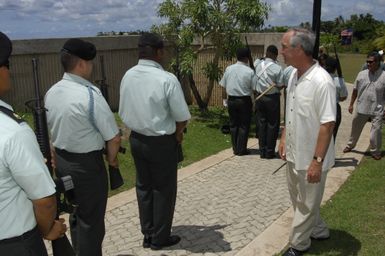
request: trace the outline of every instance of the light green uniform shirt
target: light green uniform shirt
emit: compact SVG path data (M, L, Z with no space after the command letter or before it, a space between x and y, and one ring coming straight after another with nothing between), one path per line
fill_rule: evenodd
M266 60L256 60L254 64L255 66L255 73L257 77L257 82L256 82L254 90L255 90L260 93L264 92L269 87L274 84L278 87L282 87L284 85L283 82L283 71L281 66L276 63L276 62L269 58L264 59ZM266 95L279 93L279 89L275 88L272 88ZM264 67L266 66L269 65L266 69Z
M148 136L154 136L169 135L175 133L176 129L176 122L188 121L191 117L183 93L180 83L174 75L164 70L160 64L152 60L140 59L137 65L128 70L122 79L120 89L120 94L119 115L127 127L136 132Z
M231 65L227 67L221 80L219 83L221 86L225 88L227 95L232 96L252 96L253 85L256 83L254 71L246 64L240 61L235 62L237 63Z
M36 226L36 221L31 200L37 200L55 194L55 185L48 171L36 140L35 134L26 122L18 123L0 111L0 210L0 240L22 235ZM0 105L12 110L12 107L0 100Z
M57 148L65 150L72 153L85 153L97 150L101 150L105 145L105 141L109 141L119 133L118 128L113 113L98 88L94 86L88 81L79 76L68 73L64 73L62 80L51 87L46 94L45 99L45 107L47 110L47 120L51 135L52 144ZM93 108L90 105L91 96L88 87L91 89L93 100ZM93 109L93 116L91 113Z

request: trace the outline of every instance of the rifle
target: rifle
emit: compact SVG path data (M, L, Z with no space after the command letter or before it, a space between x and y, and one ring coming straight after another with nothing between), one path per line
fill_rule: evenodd
M336 48L335 44L334 46L333 44L335 57L337 64L336 68L338 76L338 77L343 78L343 76L340 62L339 58Z
M313 57L314 59L318 59L319 49L320 29L321 23L321 9L322 1L320 0L313 0L313 12L312 29L316 36L315 44L314 46L313 53Z
M102 79L100 80L95 81L100 85L100 88L101 92L105 99L107 103L109 103L108 90L108 85L106 83L106 77L104 65L104 58L102 54L99 58L100 62L100 64Z
M46 164L51 175L55 182L56 186L56 197L58 205L57 210L56 219L59 219L60 211L62 204L66 205L65 209L68 210L75 205L69 206L67 200L73 199L73 185L72 178L69 176L62 177L61 179L54 179L53 176L53 169L51 165L51 154L46 114L46 109L42 105L42 100L40 96L39 83L37 59L33 58L32 60L34 80L36 98L25 103L26 106L33 110L34 120L35 132L40 149L46 160ZM75 253L65 233L64 236L52 241L53 256L75 256ZM63 201L61 201L61 196L62 192L65 195ZM34 106L29 105L34 102Z
M248 55L249 65L251 69L255 72L255 69L253 61L251 52L247 39L246 35L245 37L246 47L247 48L249 53Z
M123 185L124 182L122 176L120 172L120 169L109 165L108 171L109 173L110 186L111 190L113 190L118 188ZM109 104L108 91L108 86L106 83L106 77L104 65L104 58L102 54L99 58L100 62L101 72L102 78L101 80L97 80L96 83L98 83L100 87L100 90L107 103L108 104ZM125 148L121 147L120 146L119 151L120 153L125 154L126 150ZM105 146L105 152L103 153L107 154L107 142Z

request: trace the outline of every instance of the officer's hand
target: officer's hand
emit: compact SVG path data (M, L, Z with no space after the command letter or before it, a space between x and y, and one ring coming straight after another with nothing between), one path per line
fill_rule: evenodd
M319 183L321 179L322 171L322 163L319 163L313 160L310 165L307 171L307 181L310 183Z
M348 109L349 113L352 114L353 113L353 109L354 109L352 105L350 105Z
M223 105L226 109L228 106L228 100L227 99L223 99Z
M179 144L181 144L183 140L183 132L179 133L176 133L176 139Z
M64 236L65 232L67 231L67 227L64 223L65 220L62 218L58 219L60 220L55 220L53 225L50 230L48 234L44 236L45 239L50 240L55 240L59 238Z
M278 149L279 155L282 160L286 161L286 147L285 142L282 138L278 147Z

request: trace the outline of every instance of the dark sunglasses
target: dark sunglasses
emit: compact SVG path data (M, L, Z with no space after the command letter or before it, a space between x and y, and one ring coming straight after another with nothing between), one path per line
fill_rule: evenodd
M367 60L366 63L369 64L371 64L375 62L371 60Z

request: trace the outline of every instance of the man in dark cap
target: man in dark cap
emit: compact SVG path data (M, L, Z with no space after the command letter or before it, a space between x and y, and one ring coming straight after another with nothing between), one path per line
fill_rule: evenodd
M162 68L161 63L164 55L163 48L163 41L159 35L151 33L145 33L140 36L138 45L139 51L139 60L138 64L126 72L121 82L119 114L126 126L131 129L130 141L132 154L136 168L136 189L138 201L141 230L144 236L143 247L157 250L177 244L180 240L179 236L171 235L171 229L175 205L177 188L177 174L178 144L182 144L183 136L183 131L191 117L179 82L175 76Z
M57 172L58 176L70 175L74 182L74 188L75 198L78 208L70 217L71 239L75 250L78 256L97 256L102 255L102 243L105 233L105 225L104 220L108 190L107 172L103 160L103 147L107 141L107 161L110 166L118 167L117 155L120 144L119 131L114 116L99 89L89 82L93 67L93 60L96 54L95 45L80 39L70 39L64 45L61 51L61 62L65 72L62 79L50 88L45 97L45 106L47 110L47 120L51 135L51 140L55 149Z
M0 99L0 205L0 255L14 256L41 255L48 255L42 237L49 240L58 239L66 230L63 219L55 221L56 211L55 185L51 178L38 145L34 133L27 123L14 113L12 107ZM12 50L12 44L6 35L0 32L0 98L10 90L9 56Z
M241 48L237 50L237 62L226 68L223 77L219 83L224 89L228 97L228 111L230 119L230 129L232 145L234 154L239 156L248 154L247 145L252 109L252 102L251 97L253 86L255 82L255 75L253 70L248 65L248 57L250 53L248 48Z

